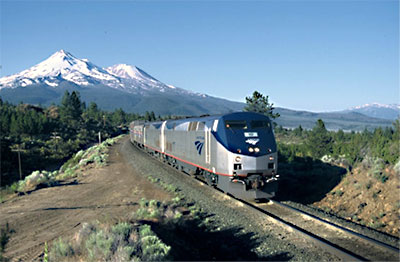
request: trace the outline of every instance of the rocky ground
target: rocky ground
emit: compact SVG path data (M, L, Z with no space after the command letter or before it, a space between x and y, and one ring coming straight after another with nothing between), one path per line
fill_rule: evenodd
M152 228L162 240L170 247L174 260L298 260L305 261L338 260L338 258L306 241L300 236L276 225L273 221L241 204L222 193L200 183L192 178L173 169L146 155L131 145L127 137L115 144L110 152L110 160L107 166L96 169L83 170L83 175L60 184L56 187L43 188L21 196L17 196L0 204L0 225L3 229L7 223L11 231L4 255L14 261L42 260L45 242L50 243L59 237L70 238L80 229L83 223L97 220L109 223L129 220L137 209L142 198L164 201L175 197L160 186L160 182L154 183L149 181L161 181L165 184L173 184L184 198L185 205L202 213L201 217L208 226L199 228L197 224L184 223L166 227L153 220Z
M346 219L365 226L399 237L400 233L400 174L395 172L394 168L381 168L374 170L373 165L369 166L365 163L354 170L350 172L327 194L325 198L313 204L314 206L326 211L332 212Z

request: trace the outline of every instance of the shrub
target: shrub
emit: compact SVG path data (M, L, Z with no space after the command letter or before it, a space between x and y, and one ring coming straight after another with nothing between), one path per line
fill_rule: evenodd
M146 261L162 261L166 260L168 255L171 248L171 247L163 243L151 230L150 226L148 225L142 225L139 230L139 232L141 239L142 255L142 259Z
M5 246L6 246L9 240L9 235L11 232L10 228L9 227L8 222L5 227L0 229L0 255L5 250Z
M124 222L113 226L111 229L112 233L116 234L120 236L124 239L128 239L131 229L132 228L131 225L125 222Z
M371 228L376 229L382 228L386 226L386 224L381 222L373 221L371 222L367 225L367 226Z
M98 260L98 258L103 258L104 260L108 260L114 240L111 236L102 230L99 230L99 231L92 233L87 240L85 244L85 246L88 252L89 258L93 260Z
M65 259L66 257L71 256L74 254L74 251L72 247L69 243L63 241L61 237L56 241L54 242L52 247L49 253L49 261L61 261Z
M164 208L161 206L161 202L154 200L147 201L144 197L139 202L140 207L136 212L134 216L138 219L147 219L158 218L162 217L163 212L160 210Z
M45 242L44 250L43 261L43 262L47 262L49 261L48 248L47 242Z
M335 191L334 191L330 194L335 195L336 195L340 197L345 193L341 190L339 189Z

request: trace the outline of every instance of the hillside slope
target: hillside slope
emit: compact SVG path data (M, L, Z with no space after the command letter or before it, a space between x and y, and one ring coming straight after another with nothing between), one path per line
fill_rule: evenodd
M365 225L372 228L398 236L400 232L400 221L398 218L400 214L400 187L399 189L400 179L398 171L396 172L394 167L386 167L377 160L367 159L356 168L345 176L336 187L331 190L321 201L314 203L314 205L320 208L337 214L351 221ZM400 168L400 161L398 164Z

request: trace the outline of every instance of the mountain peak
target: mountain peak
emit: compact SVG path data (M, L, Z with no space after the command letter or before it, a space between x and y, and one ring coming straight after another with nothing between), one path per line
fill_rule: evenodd
M53 54L45 60L28 69L13 75L0 78L0 89L5 88L15 88L36 85L44 85L56 88L65 81L80 86L89 86L93 87L100 86L106 86L130 93L150 94L155 92L160 93L166 93L170 92L194 96L204 96L203 94L199 94L169 85L167 85L156 79L141 69L135 66L126 64L119 64L106 68L102 68L92 63L86 59L81 59L76 57L66 50L62 49Z
M375 103L371 103L353 107L344 111L351 112L356 112L372 117L393 120L397 119L400 115L400 104L384 104L373 102Z
M55 87L62 81L67 81L72 82L78 85L86 85L102 83L106 83L112 85L119 85L119 81L115 76L111 75L103 69L91 63L86 59L80 59L75 57L68 51L61 49L53 54L45 60L34 66L17 74L0 79L0 88L9 87L13 88L20 86L25 86L34 84L43 83Z
M145 72L139 68L138 67L126 64L118 64L105 68L108 72L122 78L128 79L132 79L141 80L148 79L153 82L159 82L159 81Z
M48 59L76 59L78 59L74 56L69 52L63 49L60 50L51 55Z
M350 110L358 109L371 108L385 108L397 110L400 109L400 104L383 104L375 102L371 103L358 106L352 107L351 106Z

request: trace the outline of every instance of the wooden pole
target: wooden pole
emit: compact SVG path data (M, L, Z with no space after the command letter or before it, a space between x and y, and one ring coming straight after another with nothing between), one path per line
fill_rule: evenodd
M0 139L0 188L1 190L2 182L2 172L1 168L2 160L2 156L1 151L2 145L1 136Z
M20 180L22 180L22 175L21 160L20 153L21 151L19 146L21 145L18 145L18 156L19 166L19 170Z
M12 147L11 146L11 151L13 152L17 152L18 154L18 158L19 170L20 180L22 180L22 165L21 156L21 152L26 152L26 150L21 148L21 145L19 144L17 144Z

